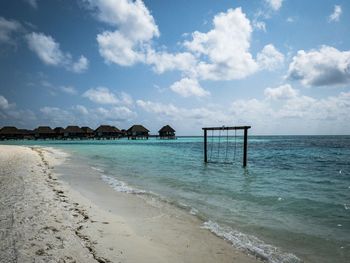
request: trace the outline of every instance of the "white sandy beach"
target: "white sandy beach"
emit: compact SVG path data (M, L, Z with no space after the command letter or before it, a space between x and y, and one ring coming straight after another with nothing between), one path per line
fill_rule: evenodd
M227 242L215 236L207 230L200 227L201 222L196 218L183 211L174 211L170 205L157 205L133 195L116 192L102 181L89 178L84 182L79 181L69 174L69 170L65 169L65 175L57 175L55 168L61 164L50 151L44 149L15 146L6 146L0 145L0 256L1 262L148 262L258 262L255 258L249 256L234 248ZM70 179L61 181L61 176Z

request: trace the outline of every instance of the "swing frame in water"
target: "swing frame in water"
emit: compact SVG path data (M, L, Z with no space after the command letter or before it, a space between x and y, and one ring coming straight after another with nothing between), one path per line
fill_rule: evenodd
M248 138L248 129L252 128L250 127L252 126L232 126L230 127L223 126L219 127L203 127L202 129L204 132L204 162L206 163L210 162L208 160L208 141L207 139L208 135L208 131L216 131L214 130L222 131L226 130L227 132L230 130L235 130L235 132L238 130L244 130L243 150L243 167L247 167L247 158ZM220 134L219 139L222 138Z

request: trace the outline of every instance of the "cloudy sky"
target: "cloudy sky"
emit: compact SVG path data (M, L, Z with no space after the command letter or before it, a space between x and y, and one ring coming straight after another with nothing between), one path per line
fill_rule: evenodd
M71 124L86 125L94 128L100 124L112 124L120 128L128 128L131 124L141 123L155 133L162 125L171 124L180 135L200 135L202 126L223 125L251 125L253 134L350 134L350 1L260 0L192 0L167 1L163 0L71 0L15 0L0 2L0 126L13 125L20 127L33 128L39 125L64 126Z

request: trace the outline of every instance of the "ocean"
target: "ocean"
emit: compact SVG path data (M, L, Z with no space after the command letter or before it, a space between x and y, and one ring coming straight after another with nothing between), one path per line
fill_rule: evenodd
M249 136L248 147L248 167L242 168L242 137L227 137L208 137L208 157L212 162L205 164L203 160L203 137L180 137L175 140L161 140L153 138L146 140L110 140L68 141L15 141L1 142L8 144L24 144L48 146L63 150L70 154L70 162L86 162L104 182L118 191L141 196L150 196L186 210L203 221L202 227L225 239L234 246L246 252L269 262L350 262L350 136Z

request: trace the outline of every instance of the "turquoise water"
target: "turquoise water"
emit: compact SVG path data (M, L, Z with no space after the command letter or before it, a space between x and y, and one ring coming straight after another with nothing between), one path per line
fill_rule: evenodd
M100 171L103 179L117 190L134 193L153 193L201 218L204 222L203 227L228 240L235 246L271 262L350 262L350 136L249 136L248 168L241 168L242 148L241 138L222 138L218 149L219 142L217 137L212 142L209 138L208 155L212 161L222 161L226 163L203 163L203 143L201 137L191 137L168 141L152 139L145 141L130 141L126 140L108 141L42 141L22 142L26 144L48 145L65 150L82 159L88 159L92 169ZM230 149L226 154L226 146Z

